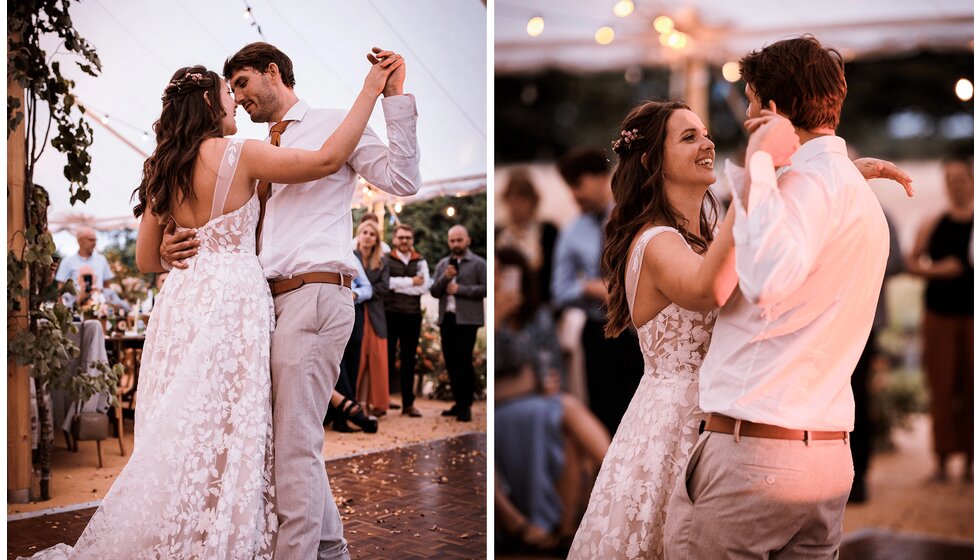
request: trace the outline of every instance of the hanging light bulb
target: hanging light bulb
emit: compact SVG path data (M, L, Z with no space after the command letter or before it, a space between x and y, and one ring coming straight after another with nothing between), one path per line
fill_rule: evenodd
M608 45L614 40L615 34L614 30L611 27L605 26L598 29L595 34L595 41L601 45Z
M247 20L250 19L251 15L251 9L247 7L243 14L243 19Z
M148 141L149 135L148 137L148 133L144 132L142 135L141 140L144 142Z
M105 114L100 120L103 125L108 124L109 120L109 115Z
M446 208L445 212L447 216L451 218L451 217L455 216L456 212L456 209L452 206L450 206Z
M624 18L632 14L634 10L634 3L630 0L619 0L615 5L613 9L614 14L620 18Z
M394 211L395 213L399 213L401 212L403 207L401 203L400 202L394 204Z
M528 22L526 27L526 31L530 37L535 37L541 35L544 29L544 21L543 17L539 16L533 16Z
M957 81L955 88L955 92L957 97L962 101L968 101L973 98L974 92L974 87L970 80L962 78Z

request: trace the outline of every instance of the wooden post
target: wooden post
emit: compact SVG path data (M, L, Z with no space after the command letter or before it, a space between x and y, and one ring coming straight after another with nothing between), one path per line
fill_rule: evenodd
M32 473L30 421L30 377L28 367L17 365L15 360L8 359L7 375L8 421L7 459L8 477L7 487L8 503L24 503L30 501ZM8 251L13 251L19 256L23 254L25 239L23 233L25 226L25 184L26 164L25 123L23 120L16 130L10 134L7 144L8 178L7 208L8 212ZM8 308L8 342L14 333L28 329L27 302L24 298L20 303L20 310L13 314ZM8 78L8 95L20 101L22 111L24 108L24 89ZM23 284L27 289L29 279L26 275Z

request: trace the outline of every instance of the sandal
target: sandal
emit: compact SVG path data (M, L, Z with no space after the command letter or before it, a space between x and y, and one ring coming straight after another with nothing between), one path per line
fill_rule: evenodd
M372 416L366 416L363 412L363 408L358 402L345 398L341 403L339 407L342 415L348 420L352 422L359 427L366 433L376 433L378 430L378 419Z

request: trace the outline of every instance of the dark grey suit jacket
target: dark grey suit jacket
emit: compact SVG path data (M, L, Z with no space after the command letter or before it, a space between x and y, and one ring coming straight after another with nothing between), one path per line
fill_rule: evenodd
M462 325L484 325L484 301L487 291L487 267L484 259L468 250L465 254L459 258L459 273L456 278L459 289L455 295L456 307L456 323ZM450 255L441 259L436 266L433 285L430 289L431 295L439 299L439 323L441 326L445 312L448 293L446 289L450 281L444 274L449 265Z

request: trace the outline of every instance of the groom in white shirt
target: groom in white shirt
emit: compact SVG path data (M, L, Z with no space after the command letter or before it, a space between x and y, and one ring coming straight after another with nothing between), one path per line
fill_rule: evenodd
M666 554L670 560L718 558L836 558L841 540L843 513L854 474L847 436L854 424L854 402L849 379L870 331L888 253L888 229L880 206L861 174L848 159L844 140L834 135L847 89L840 55L809 36L779 42L743 57L740 65L750 103L746 125L752 133L747 150L745 175L734 177L734 234L739 287L720 312L700 375L700 407L709 414L685 472L671 496L665 533Z
M339 374L340 362L355 319L350 281L357 274L349 242L352 230L351 202L359 174L376 187L399 197L416 193L421 185L419 149L416 134L417 114L414 96L403 93L404 65L389 77L382 102L389 142L388 146L368 127L346 165L333 175L303 184L272 185L259 226L259 260L272 289L277 324L271 342L276 503L279 524L275 554L276 560L350 559L341 519L332 497L322 457L323 433L322 421ZM253 121L285 126L279 146L317 150L343 120L345 110L312 108L294 94L295 79L290 58L272 45L263 42L248 44L226 61L223 72L236 99ZM166 237L160 253L166 261L182 266L176 261L193 255L197 243L182 236ZM375 49L370 62L395 53Z

